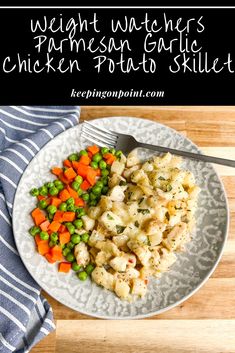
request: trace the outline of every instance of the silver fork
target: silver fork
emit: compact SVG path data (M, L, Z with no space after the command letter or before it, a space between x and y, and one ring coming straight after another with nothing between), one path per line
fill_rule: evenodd
M82 132L81 136L90 142L97 144L98 146L105 147L113 148L121 150L125 153L129 152L136 148L140 147L165 153L169 152L173 154L197 160L219 164L232 167L235 167L235 160L226 159L210 156L179 150L174 149L166 147L154 145L138 142L133 136L115 132L96 126L88 121L84 121L82 125Z

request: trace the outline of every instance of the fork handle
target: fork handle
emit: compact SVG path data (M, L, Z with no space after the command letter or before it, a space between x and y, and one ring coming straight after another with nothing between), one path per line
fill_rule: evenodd
M226 159L200 154L185 151L168 148L169 147L158 146L142 143L138 143L138 147L141 147L149 149L158 151L159 152L169 152L173 154L182 156L207 162L223 165L228 166L235 168L235 160L232 160Z

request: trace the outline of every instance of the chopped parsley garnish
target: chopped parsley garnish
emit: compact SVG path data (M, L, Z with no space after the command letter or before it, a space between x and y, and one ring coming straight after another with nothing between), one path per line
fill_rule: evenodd
M157 178L160 180L166 180L164 177L160 176Z
M117 225L116 226L117 234L120 234L124 232L122 231L124 231L126 227L125 226Z
M139 228L139 222L137 221L136 220L134 224L135 226L135 227Z
M107 218L110 220L114 220L114 218L109 214L107 214Z
M139 205L143 202L144 198L143 196L138 203Z
M143 213L141 214L145 215L150 213L150 210L148 209L139 209L141 208L137 209L138 213Z
M122 180L119 182L119 186L126 186L127 184L127 182Z
M167 192L169 192L173 189L172 188L171 184L168 184L166 188Z
M170 216L168 212L167 211L166 213L166 217L169 222Z

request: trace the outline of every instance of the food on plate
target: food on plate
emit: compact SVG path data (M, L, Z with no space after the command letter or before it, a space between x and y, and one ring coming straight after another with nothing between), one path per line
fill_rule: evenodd
M105 147L89 146L84 150L70 155L63 163L63 167L52 167L52 173L58 178L53 181L47 183L40 187L31 190L31 194L37 198L38 205L31 213L35 225L30 229L30 233L35 239L38 252L50 263L59 262L58 271L67 273L73 270L81 281L85 281L89 276L99 285L113 292L122 299L131 300L146 295L148 282L151 276L158 278L176 261L176 252L184 250L184 246L189 240L195 222L194 215L197 205L197 197L200 190L195 183L194 175L189 171L181 168L181 159L168 153L160 157L156 156L143 163L139 160L136 150L132 151L127 157L121 152Z

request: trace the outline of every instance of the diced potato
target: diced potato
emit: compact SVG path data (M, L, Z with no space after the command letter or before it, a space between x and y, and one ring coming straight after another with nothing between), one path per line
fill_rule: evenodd
M160 262L157 268L158 270L159 271L164 272L168 271L169 268L176 260L177 259L175 253L164 248L161 249L162 254L160 258Z
M152 163L150 162L152 161L148 161L146 162L142 165L142 169L146 172L150 172L153 171L153 167L154 168Z
M82 242L81 242L75 246L74 250L74 254L78 264L84 267L87 266L90 261L90 257L86 244Z
M130 290L130 288L128 284L124 281L120 279L117 279L116 281L114 290L118 297L122 298L120 299L124 299L128 298Z
M167 236L167 238L163 240L163 244L168 248L166 249L172 250L170 251L177 249L178 246L184 242L184 236L186 232L187 228L186 224L182 222L176 224Z
M189 187L189 188L193 187L195 183L195 179L193 174L189 171L186 171L185 173L184 180L182 182L183 186Z
M161 222L157 219L153 218L152 220L152 218L145 222L144 228L144 232L145 231L147 235L154 234L160 231L162 233L164 232L166 228L166 224L162 222Z
M135 278L134 280L133 278L132 294L138 296L138 297L142 297L145 296L145 295L147 291L147 285L145 284L145 280L143 280L140 278Z
M124 234L120 234L122 235L113 236L112 240L116 245L119 248L127 244L127 242L129 239L130 238L126 235Z
M153 162L154 166L159 169L164 167L170 163L172 158L172 156L169 152L167 153L161 157L154 157Z
M122 174L125 168L125 164L117 160L115 160L112 165L111 168L110 173L111 171L111 174L115 173L119 175L123 175Z
M137 164L139 165L136 165L130 168L126 168L123 173L124 179L125 177L128 181L130 178L131 174L135 171L140 169L141 167L141 165Z
M104 267L96 267L93 271L91 277L92 275L92 278L97 284L102 286L107 289L113 291L114 289L114 276L110 273L106 271Z
M160 244L162 242L163 236L161 231L157 231L153 234L151 234L148 236L151 246L155 246Z
M99 241L104 241L105 239L105 238L104 234L101 233L96 230L93 230L89 238L88 242L89 246L96 246L96 243Z
M93 229L95 225L95 220L86 215L82 216L81 218L83 222L83 226L86 231L89 231Z
M103 212L101 207L99 206L95 206L97 207L89 207L88 211L87 213L89 217L95 220L97 220Z
M136 149L132 151L128 154L127 158L126 163L127 168L129 168L136 165L140 163L139 159L137 155L137 151Z
M116 257L110 260L109 263L109 264L114 270L118 272L122 272L126 271L126 269L128 261L127 257L126 257L122 255L117 257Z
M142 245L140 246L137 242L133 241L129 241L127 244L130 249L136 254L139 260L143 266L148 266L149 259L151 258L151 253L149 250L147 245Z
M95 245L101 250L106 251L106 252L111 254L111 256L118 256L120 255L120 251L116 245L111 241L109 240L105 240L107 241L99 242Z
M118 233L118 227L116 226L122 226L123 224L122 219L111 211L106 211L108 212L104 212L100 218L100 220L101 224L105 227L111 232L117 235Z
M123 201L125 197L125 196L123 188L119 185L114 186L112 189L111 188L108 195L111 201Z
M148 176L144 171L143 169L139 169L141 170L134 171L131 175L131 181L135 183L140 185L144 185L148 186L150 185L149 182Z
M126 179L122 177L122 176L115 173L109 178L109 180L108 184L110 188L112 188L117 185L120 185L121 187L120 183L123 184L121 183L125 184L126 183Z
M97 257L96 255L95 261L97 265L98 266L107 265L110 258L111 258L112 254L111 254L108 252L101 250L102 251L98 252Z
M99 202L99 206L100 206L103 212L104 212L111 209L112 207L112 203L111 199L107 196L102 195Z
M143 196L143 192L141 188L141 187L130 184L129 184L125 193L126 197L128 200L129 201L135 201L141 199Z

